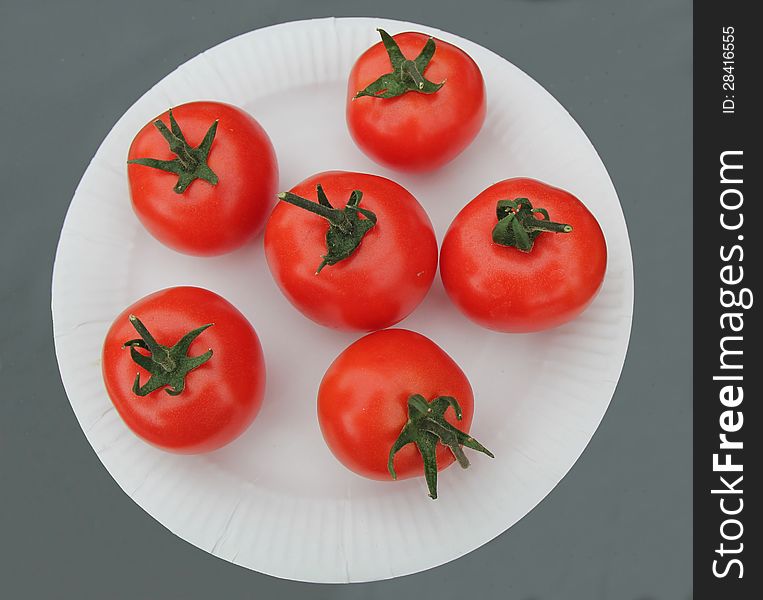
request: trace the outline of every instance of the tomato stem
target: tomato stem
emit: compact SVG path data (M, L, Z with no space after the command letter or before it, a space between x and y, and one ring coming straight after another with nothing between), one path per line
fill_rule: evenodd
M462 468L466 468L471 464L463 451L462 446L476 450L494 458L493 454L468 434L456 428L445 420L444 415L449 407L453 408L458 420L462 420L462 409L455 398L448 396L440 396L429 402L420 393L408 397L408 419L399 436L390 450L388 461L388 470L393 479L397 478L394 466L394 456L402 448L410 443L414 443L420 452L424 462L424 472L430 498L437 499L437 478L438 474L436 452L438 441L449 448Z
M130 315L128 319L141 337L127 341L123 344L122 349L129 347L133 361L150 373L150 378L144 385L140 386L140 372L136 375L133 385L133 393L139 396L144 396L164 386L166 393L174 396L180 394L185 386L185 379L189 372L205 363L211 358L213 353L212 349L197 357L188 357L187 353L192 342L205 330L214 324L207 324L191 331L181 338L174 346L170 347L159 344L143 323L134 315ZM148 352L148 355L138 351L139 348Z
M181 195L195 179L201 179L213 185L218 184L218 177L207 164L208 156L217 130L218 119L212 123L200 145L195 148L189 145L172 113L172 109L169 109L170 130L160 119L154 120L154 125L167 142L171 151L176 154L176 158L172 160L163 160L152 158L140 158L128 160L128 164L137 164L169 172L178 175L178 180L172 190Z
M402 75L409 77L415 85L417 90L422 90L425 86L426 81L421 74L416 66L415 62L410 60L405 60L401 66Z
M543 208L534 208L528 198L517 198L513 200L499 200L496 209L498 221L492 232L492 238L494 242L501 245L514 247L524 252L530 252L534 245L535 240L542 232L559 233L569 233L574 229L571 225L551 221L547 210ZM539 213L544 219L536 218Z
M323 217L329 222L329 228L326 234L327 253L322 257L322 261L315 272L317 276L326 265L333 265L347 258L356 251L367 232L377 224L377 217L372 211L359 207L362 196L362 192L358 189L353 191L344 209L339 209L332 206L321 185L317 184L318 203L289 192L278 193L278 199Z
M446 82L434 83L426 79L423 75L436 50L436 45L434 39L430 37L417 57L413 60L406 59L394 38L382 29L378 29L391 63L392 71L381 76L362 90L357 92L353 100L363 96L368 96L376 98L390 98L399 96L411 91L427 94L436 93Z

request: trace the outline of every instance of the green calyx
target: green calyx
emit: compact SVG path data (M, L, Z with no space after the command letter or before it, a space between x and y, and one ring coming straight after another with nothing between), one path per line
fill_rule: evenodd
M542 232L561 233L570 233L573 229L571 225L551 221L547 210L543 208L534 208L528 198L517 198L513 200L498 200L496 211L498 220L492 232L492 238L494 242L501 245L514 247L524 252L530 252L534 245L535 240ZM544 219L536 218L539 213Z
M346 206L342 209L334 208L329 201L321 185L317 184L317 191L318 203L314 202L289 192L278 193L279 199L325 218L329 223L329 228L326 234L327 253L322 257L322 261L315 272L317 276L326 265L333 265L347 258L356 251L366 233L376 225L377 218L374 212L358 207L362 197L362 192L356 189L352 192Z
M365 96L369 96L377 98L390 98L399 96L411 91L426 94L436 93L446 82L434 83L426 79L423 74L434 54L436 49L434 38L430 37L422 50L414 60L406 59L395 40L384 30L378 29L392 66L392 71L383 75L363 89L357 92L353 99Z
M213 353L212 349L197 357L190 357L186 355L192 342L205 330L214 324L206 324L186 334L174 346L169 347L159 344L141 321L134 315L130 315L128 319L141 337L127 341L123 344L122 348L129 347L133 361L146 370L152 375L144 385L140 386L140 372L136 376L132 389L133 393L139 396L145 396L154 391L164 387L167 394L175 396L180 394L185 386L185 379L188 373L206 362L211 358ZM150 354L140 353L137 348L145 350Z
M214 121L206 133L200 145L195 148L189 145L182 132L170 108L169 112L170 130L160 119L154 120L154 125L169 144L170 150L177 155L174 160L163 160L152 158L140 158L128 160L128 164L138 164L176 174L178 179L173 191L181 195L195 179L201 179L213 185L218 184L218 177L207 164L208 155L217 130L218 120Z
M448 407L453 407L458 420L462 420L462 409L455 398L448 396L440 396L429 402L421 395L415 394L408 398L408 419L399 436L390 450L388 461L388 470L393 479L397 478L394 466L394 456L402 448L410 443L415 443L424 460L424 472L430 498L437 499L437 479L438 473L436 457L436 450L438 441L449 448L462 468L467 468L470 464L461 446L476 450L494 458L493 454L468 434L456 428L445 420L444 415Z

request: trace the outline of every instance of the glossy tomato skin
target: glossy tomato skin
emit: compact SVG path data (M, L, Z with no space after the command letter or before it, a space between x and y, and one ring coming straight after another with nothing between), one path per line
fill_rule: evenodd
M137 164L128 164L128 176L132 205L140 221L155 238L176 251L197 256L212 256L227 253L245 244L261 230L274 203L278 184L278 170L275 152L267 134L255 119L241 109L224 103L204 101L189 103L173 108L173 114L189 144L195 147L199 145L213 122L220 119L208 159L208 165L220 179L216 186L197 178L181 195L172 191L178 176L161 170ZM128 159L149 158L172 160L176 157L154 124L154 118L138 132L129 149ZM169 125L168 112L156 117Z
M473 392L465 375L452 358L433 342L421 334L401 329L389 329L368 334L345 349L330 366L323 378L318 393L318 419L325 441L336 458L349 469L367 478L382 480L392 479L386 467L389 453L407 420L407 399L414 394L420 394L429 401L442 395L455 397L463 411L462 420L458 421L451 407L444 413L447 421L464 432L468 432L472 422L474 406ZM409 444L396 453L394 465L399 480L423 475L423 459L413 444ZM438 443L436 455L439 471L455 461L450 449Z
M411 172L432 171L453 160L471 143L481 129L486 114L486 96L483 78L478 66L465 52L449 43L436 39L436 51L423 76L433 83L447 82L437 92L429 95L416 92L409 92L394 98L353 97L380 76L391 71L391 63L383 44L378 42L358 58L350 73L347 92L346 119L351 136L360 149L377 163L395 169ZM406 58L414 60L430 37L421 33L407 32L393 36Z
M580 200L568 192L530 178L512 178L492 185L470 202L454 219L442 243L440 270L446 292L457 307L468 317L483 327L503 332L535 332L558 326L575 318L590 304L601 286L606 269L607 253L605 238L597 221ZM573 231L569 233L541 233L529 253L494 243L490 234L497 221L496 205L499 200L527 197L535 208L547 208L551 220L572 225Z
M267 262L278 286L291 303L306 316L319 324L336 329L370 331L390 326L407 316L423 299L431 286L437 267L437 244L430 220L422 207L410 193L399 185L383 177L351 172L332 171L317 174L296 185L291 192L316 202L316 186L320 182L334 208L343 208L354 189L364 192L359 206L375 213L378 219L377 224L367 233L354 253L340 262L325 267L316 275L316 270L326 252L326 234L329 226L326 219L282 201L273 211L266 227L264 239Z
M265 389L265 367L262 349L257 334L245 317L228 301L211 291L194 287L173 287L146 296L123 311L116 319L107 333L102 352L102 369L107 392L120 415L131 430L146 441L162 449L180 453L199 453L215 450L236 438L250 425L260 409ZM142 397L133 394L132 387L136 372L141 374L141 384L148 380L150 374L131 359L129 350L122 347L125 342L139 337L128 318L130 314L136 315L161 345L172 346L186 333L204 324L215 323L191 343L188 356L199 356L212 347L213 355L207 362L187 374L185 389L177 396L171 396L161 388Z

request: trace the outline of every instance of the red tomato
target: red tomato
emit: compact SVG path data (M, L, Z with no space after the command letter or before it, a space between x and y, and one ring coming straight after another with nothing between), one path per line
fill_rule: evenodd
M349 76L346 109L346 118L350 133L360 149L376 162L392 168L408 171L426 171L435 169L454 159L473 141L482 126L486 111L486 96L482 75L476 63L462 50L444 41L414 32L400 33L391 38L380 29L383 40L370 48L358 58Z
M275 153L267 134L255 119L239 108L218 102L193 102L176 107L170 113L164 113L141 129L130 146L128 158L132 162L128 163L128 177L133 208L142 223L155 238L176 251L199 256L211 256L227 253L243 245L260 231L273 204L278 182L278 171Z
M145 440L163 449L181 453L196 453L214 450L230 442L246 429L259 411L265 388L265 365L259 339L247 319L229 302L211 291L194 287L173 287L150 294L127 308L117 317L107 334L103 347L102 368L107 391L115 407L130 429Z
M477 196L456 216L444 238L441 250L441 277L448 295L462 312L483 327L505 332L533 332L555 327L578 316L591 302L602 284L606 268L607 252L604 236L595 218L577 198L568 192L529 178L513 178L496 183ZM529 232L528 239L531 249L525 250L495 242L492 231L502 228L504 235L512 239L522 231ZM499 201L513 201L517 199L529 200L531 207L524 206L519 213L506 205L500 226L496 212ZM546 215L536 209L545 209Z
M466 376L454 361L438 346L423 335L402 329L390 329L369 334L352 344L339 355L326 372L318 391L318 417L323 436L335 457L352 471L372 479L410 478L424 474L425 461L429 468L426 475L431 497L436 497L437 472L454 463L454 453L463 467L469 466L461 445L492 455L468 434L473 415L473 393ZM458 441L443 445L445 440L427 430L449 430ZM421 441L423 449L417 448L416 439Z
M339 329L372 330L388 327L404 318L423 300L432 283L437 268L437 243L429 218L414 197L401 186L385 178L367 174L333 171L314 175L294 187L290 193L279 194L282 200L273 211L265 230L265 249L268 265L280 289L293 305L305 315L319 324ZM324 191L323 204L317 203L319 184ZM288 202L300 203L301 208ZM316 209L324 215L313 214Z

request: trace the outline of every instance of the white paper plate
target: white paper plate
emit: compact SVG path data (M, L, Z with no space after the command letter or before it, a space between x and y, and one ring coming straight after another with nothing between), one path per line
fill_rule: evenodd
M53 277L52 304L56 351L65 388L75 413L95 452L122 489L152 516L183 539L228 561L278 577L315 582L354 582L390 578L434 567L471 551L508 529L550 492L577 460L604 415L621 372L630 332L633 294L632 265L628 235L616 192L595 149L565 109L537 83L506 60L469 41L431 27L381 19L347 18L293 22L247 33L203 53L168 75L129 109L105 139L78 185L62 230ZM144 123L171 106L198 99L215 99L241 106L256 117L272 137L280 164L282 190L314 173L330 169L358 170L387 176L409 189L428 211L440 240L459 208L490 184L511 176L531 176L570 190L584 201L600 222L608 242L609 266L601 293L581 318L554 331L527 336L490 333L468 322L449 302L438 279L422 305L400 325L429 336L451 354L471 379L476 399L473 433L497 455L493 461L477 454L468 470L450 468L440 476L438 501L429 500L423 479L386 483L361 479L337 463L322 440L316 418L316 393L320 379L333 358L359 335L329 331L305 319L280 295L265 265L261 237L244 249L221 258L202 259L179 255L158 244L140 225L130 208L125 163L129 141ZM260 334L266 356L269 382L263 408L253 426L233 444L213 454L189 457L164 453L139 440L123 424L106 395L99 368L101 345L111 320L127 305L158 288L193 283L220 293L245 313ZM428 176L403 175L377 166L354 147L344 122L345 81L353 60L377 39L379 25L393 33L418 29L457 44L474 58L483 71L488 91L488 114L482 133L465 153L445 168ZM296 353L302 357L299 372L290 371Z

